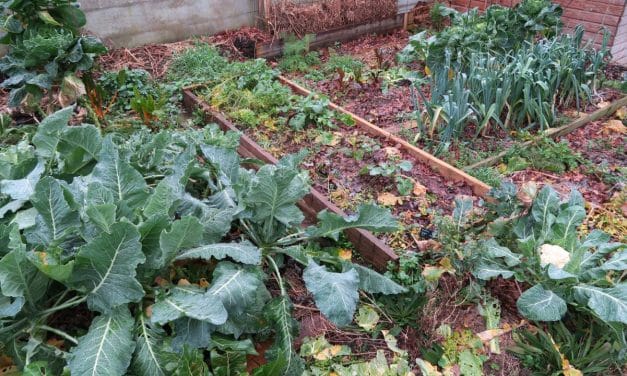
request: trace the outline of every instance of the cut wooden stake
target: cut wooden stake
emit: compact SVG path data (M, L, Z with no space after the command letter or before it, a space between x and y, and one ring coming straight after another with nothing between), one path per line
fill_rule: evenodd
M605 107L599 109L564 126L550 129L544 132L544 136L554 138L560 137L572 132L577 129L591 122L612 114L622 107L627 105L627 95L617 100ZM466 171L480 167L486 167L496 164L509 153L509 149L464 168ZM527 147L533 145L537 140L530 140L518 145L520 147Z
M386 139L400 145L409 153L418 160L428 165L435 171L448 179L464 182L472 188L474 194L480 197L487 198L491 187L479 180L428 153L393 134L376 126L364 119L356 115L333 103L329 103L329 107L337 111L350 116L355 120L356 124L366 132L372 135ZM306 96L311 95L312 92L290 80L280 75L279 80L290 87L297 93Z
M225 131L233 131L241 134L238 153L244 157L257 159L270 164L275 164L279 161L250 138L244 134L222 114L214 110L206 103L199 98L187 87L183 92L183 103L189 111L199 108L204 112L208 121L214 121ZM346 236L363 258L374 266L382 270L386 268L389 261L397 261L399 256L387 245L368 231L360 229L350 229L345 231ZM315 222L318 213L325 209L342 216L346 216L344 212L330 201L321 193L312 188L310 192L297 204L310 222Z

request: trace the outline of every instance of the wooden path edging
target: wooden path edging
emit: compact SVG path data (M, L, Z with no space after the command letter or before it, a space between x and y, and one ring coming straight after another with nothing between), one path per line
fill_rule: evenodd
M404 17L403 14L372 23L358 25L337 29L327 31L315 34L313 39L310 44L310 49L316 49L328 46L338 42L343 42L355 39L363 35L375 33L381 34L402 28L404 25ZM279 40L271 43L261 44L256 45L255 50L255 58L272 58L281 55L283 50L283 41Z
M613 102L607 106L599 109L570 123L560 127L550 129L544 132L544 136L552 138L556 138L568 134L581 127L589 123L609 115L615 112L620 108L627 105L627 95ZM509 153L510 149L507 149L495 155L463 168L466 170L470 170L475 168L491 166L497 163ZM527 147L533 145L537 140L530 140L518 145L520 147Z
M426 164L445 178L460 182L464 182L470 186L474 194L485 199L488 199L488 194L492 188L488 185L476 178L421 149L393 134L387 131L382 129L336 104L332 102L328 106L334 110L350 116L355 120L356 124L366 132L372 135L386 139L400 145L410 154L418 160ZM283 76L279 76L279 80L288 86L295 92L306 97L314 93Z
M225 131L233 131L240 134L240 145L237 150L239 154L247 158L255 158L267 163L275 164L279 161L249 137L244 134L222 114L215 111L206 103L195 95L190 88L183 88L183 104L190 112L199 107L204 113L207 120L215 122ZM364 259L379 269L386 269L388 261L397 261L399 256L387 245L368 231L360 229L349 229L344 231L349 240ZM323 194L312 188L309 194L297 204L309 220L315 220L318 212L326 209L336 214L344 216L346 215L341 209L327 199Z

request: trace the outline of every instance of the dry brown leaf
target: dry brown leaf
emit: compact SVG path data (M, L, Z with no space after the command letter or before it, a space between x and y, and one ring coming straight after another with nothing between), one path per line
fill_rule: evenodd
M414 129L418 127L418 122L415 120L411 120L402 124L402 128L407 129Z
M434 250L435 251L441 249L442 247L441 243L438 242L432 239L428 239L430 240L425 240L415 241L416 245L421 252L425 252L430 250Z
M414 180L414 186L413 191L412 191L415 196L421 197L427 194L427 188L423 185L419 183Z
M401 157L401 153L399 149L395 147L385 147L383 149L385 153L388 158L395 158L395 157L399 158Z
M178 282L178 286L189 286L192 284L186 279L180 279Z
M623 106L616 111L615 114L616 117L621 120L625 120L627 117L627 106Z
M596 107L600 109L603 108L604 108L610 105L610 102L605 101L601 101L596 104Z
M402 204L402 199L399 197L393 194L386 192L384 193L379 194L377 200L379 204L386 206L394 206L398 204Z
M199 286L202 288L208 288L210 285L208 281L204 278L201 278L199 281Z
M612 119L603 124L603 129L602 127L601 133L607 135L619 133L617 134L627 134L627 129L621 120L613 119Z

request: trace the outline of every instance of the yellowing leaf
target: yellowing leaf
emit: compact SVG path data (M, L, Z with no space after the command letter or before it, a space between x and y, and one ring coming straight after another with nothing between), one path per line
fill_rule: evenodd
M58 95L58 99L60 104L64 107L68 106L75 102L79 98L84 95L86 95L86 89L84 84L81 79L71 73L70 75L65 76L61 84L61 89Z
M435 266L431 266L427 265L428 266L425 266L421 274L428 282L435 282L439 280L440 278L447 270L443 268Z
M422 359L416 359L416 363L423 375L428 376L443 376L443 374L438 370L437 366L435 366L430 363L429 362Z
M357 323L360 327L369 332L373 330L376 326L379 321L380 317L378 313L372 308L367 306L362 306L364 307L360 307L356 320Z
M441 259L439 263L442 268L447 272L451 273L451 274L455 273L455 270L452 265L451 261L449 257L445 257Z
M425 66L424 70L426 75L429 76L431 75L431 71L429 67L427 66Z
M403 356L407 353L403 350L399 348L398 349L397 340L394 336L390 334L388 330L382 330L382 334L384 335L384 339L389 349L395 353L400 355Z
M62 24L61 24L52 17L48 11L38 11L37 14L39 18L47 24L55 26L62 26Z
M394 206L398 204L402 204L402 199L399 197L393 194L389 193L385 192L387 193L383 193L379 194L377 200L379 204L386 206Z
M346 249L342 248L343 249L339 249L338 254L339 258L345 260L350 261L352 257L352 252L350 249Z

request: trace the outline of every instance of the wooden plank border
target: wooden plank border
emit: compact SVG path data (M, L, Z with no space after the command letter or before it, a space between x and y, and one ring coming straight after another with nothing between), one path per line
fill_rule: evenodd
M570 133L579 128L599 119L614 113L620 108L627 105L627 96L625 96L604 107L599 109L570 123L560 127L547 130L544 135L547 137L554 138L560 137ZM511 149L507 149L495 155L463 168L467 171L475 168L491 166L497 163L508 154ZM527 147L533 145L537 140L528 140L516 146L523 147Z
M418 160L430 166L432 169L446 178L455 181L466 182L472 189L474 194L487 200L489 191L493 188L483 182L461 170L443 161L429 153L411 144L405 140L387 131L382 129L362 118L348 111L335 103L331 102L328 106L334 110L350 116L355 120L356 124L366 132L372 135L386 139L400 145L410 154ZM279 80L284 84L288 86L295 92L306 97L314 93L283 76L279 76Z
M233 131L241 134L238 153L244 157L255 158L267 163L275 164L279 161L249 137L244 134L222 114L214 110L206 103L193 93L191 89L185 88L183 92L183 104L190 112L197 108L201 109L204 113L207 121L215 122L225 131ZM386 268L388 261L398 261L396 253L387 245L368 231L360 229L350 229L345 231L346 236L363 258L374 266L382 270ZM312 188L309 194L297 204L311 222L316 220L317 213L325 209L342 216L346 215L341 209L327 199L323 194Z
M343 42L355 39L362 35L376 33L381 34L402 28L404 24L404 16L401 14L390 18L375 22L366 24L362 24L323 32L316 34L310 44L310 49L316 49L328 46L338 42ZM272 58L281 55L283 50L283 40L278 40L271 43L260 44L256 45L255 58Z

